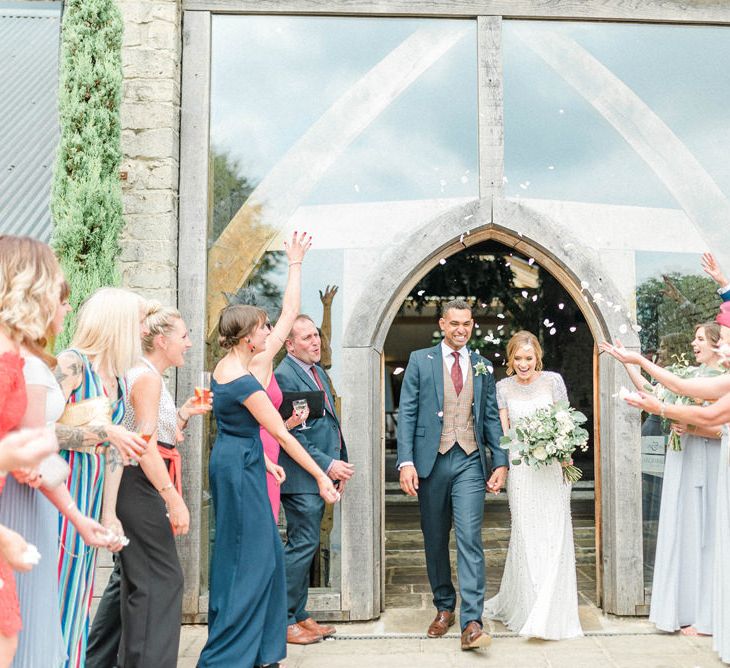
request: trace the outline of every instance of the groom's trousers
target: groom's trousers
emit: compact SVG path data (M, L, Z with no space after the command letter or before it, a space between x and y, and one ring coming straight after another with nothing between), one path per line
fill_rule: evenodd
M481 534L486 486L479 450L467 456L459 446L455 445L445 454L438 454L432 471L428 477L419 479L418 497L421 517L421 526L424 537L427 570L435 607L439 610L455 611L456 593L452 582L449 552L449 537L453 519L456 537L457 555L457 565L461 598L460 623L462 631L470 621L482 622L485 587L485 573L483 547Z

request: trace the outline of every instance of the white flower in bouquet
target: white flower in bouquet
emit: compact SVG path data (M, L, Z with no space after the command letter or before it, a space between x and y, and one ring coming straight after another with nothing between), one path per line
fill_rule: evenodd
M582 472L572 464L572 455L576 449L587 450L588 432L580 426L587 421L586 416L570 407L567 402L563 401L539 410L533 414L518 421L501 440L501 447L510 450L511 464L518 465L524 463L534 467L545 466L557 461L563 466L564 480L571 483L580 479Z

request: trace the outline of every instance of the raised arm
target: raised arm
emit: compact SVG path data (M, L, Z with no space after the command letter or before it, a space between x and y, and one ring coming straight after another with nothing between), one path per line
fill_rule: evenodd
M661 415L671 420L686 424L690 424L702 427L712 427L730 422L730 391L713 404L706 406L665 405L652 395L640 392L638 399L627 399L627 403L650 413ZM705 378L697 380L715 380L715 378Z
M716 282L721 289L727 286L729 282L727 278L722 271L713 254L709 252L705 252L702 257L701 262L702 267L706 274Z
M299 314L301 305L301 287L302 265L304 257L311 246L312 237L305 232L300 235L295 231L290 242L284 244L289 264L288 279L283 298L281 314L268 339L265 350L254 356L249 365L250 370L262 385L267 381L273 361L283 346L286 338L289 334L296 318Z
M338 286L334 285L327 285L324 292L319 291L320 300L323 306L322 322L320 327L321 345L321 359L320 364L325 369L329 369L332 364L332 353L331 349L332 329L332 304L335 296L338 290Z
M276 439L289 456L315 479L319 488L321 497L330 504L339 500L339 494L335 488L332 481L306 450L287 430L281 417L263 390L251 394L243 403L260 424Z
M645 371L665 387L676 394L700 399L713 401L726 393L730 392L730 374L697 378L680 378L669 371L650 361L637 352L629 351L622 347L618 339L615 346L605 343L600 344L601 350L607 352L625 365L637 364Z

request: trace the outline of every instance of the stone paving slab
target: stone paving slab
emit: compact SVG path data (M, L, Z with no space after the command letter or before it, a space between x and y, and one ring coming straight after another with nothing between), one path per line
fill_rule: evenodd
M515 668L719 668L723 665L712 650L710 638L659 633L645 618L622 618L604 614L593 606L580 606L580 617L586 637L561 641L545 641L518 637L497 623L488 623L495 639L488 650L465 652L460 651L458 632L454 632L441 639L425 638L425 630L433 615L432 610L387 610L377 621L337 624L338 637L307 647L289 646L289 655L285 663L286 668L320 668L324 666L362 668L448 668L459 666L507 666ZM178 668L194 668L207 636L206 626L184 626L181 639Z

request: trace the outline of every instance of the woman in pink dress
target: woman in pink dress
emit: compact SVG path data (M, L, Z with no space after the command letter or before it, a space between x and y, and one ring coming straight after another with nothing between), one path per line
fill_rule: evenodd
M267 394L277 409L281 406L283 397L273 372L273 363L292 327L301 305L301 270L303 259L310 247L312 238L305 231L300 236L295 230L290 243L284 243L289 263L288 279L283 299L281 314L275 326L267 323L271 331L265 350L257 352L253 349L254 356L249 366L250 371L266 390ZM280 503L280 486L284 479L283 469L278 466L280 444L261 426L261 437L266 458L268 496L270 500L275 521L278 522ZM285 422L287 429L291 430L300 424L307 417L305 413L301 418L293 415Z

